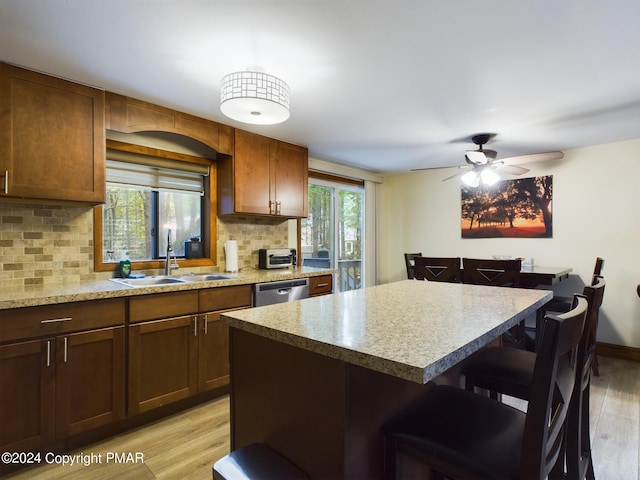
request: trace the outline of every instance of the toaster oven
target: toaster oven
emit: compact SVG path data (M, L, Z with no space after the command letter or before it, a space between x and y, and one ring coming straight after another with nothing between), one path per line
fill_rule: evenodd
M274 249L259 249L259 268L263 269L288 268L296 265L296 250L287 248L278 248Z

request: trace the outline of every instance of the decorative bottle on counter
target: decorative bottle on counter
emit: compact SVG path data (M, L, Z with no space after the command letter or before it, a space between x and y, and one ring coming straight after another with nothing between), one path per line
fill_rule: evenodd
M131 263L129 257L129 251L122 250L121 254L121 258L119 264L119 271L121 278L126 278L130 276L131 270Z

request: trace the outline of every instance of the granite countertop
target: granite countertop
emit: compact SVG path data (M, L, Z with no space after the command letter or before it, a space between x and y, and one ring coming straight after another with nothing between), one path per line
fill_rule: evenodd
M222 317L230 326L324 355L419 383L426 383L496 338L552 298L552 291L543 290L496 287L408 280L287 303L225 313Z
M28 291L20 292L0 291L0 310L81 301L121 297L178 291L194 290L226 286L251 284L272 281L319 276L335 273L336 270L321 268L301 267L293 269L272 269L268 270L252 269L244 269L236 274L231 274L237 278L202 282L171 284L158 286L138 287L131 287L117 283L107 279L91 281L78 284L60 285L45 287L34 287ZM189 274L186 270L179 274Z

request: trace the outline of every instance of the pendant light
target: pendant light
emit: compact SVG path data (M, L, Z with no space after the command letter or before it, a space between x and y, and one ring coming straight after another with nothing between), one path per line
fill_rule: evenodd
M229 74L224 77L221 82L221 101L220 108L223 114L230 118L244 123L260 125L267 125L280 123L286 121L290 117L289 106L289 85L277 77L264 73L259 67L251 67L246 70Z

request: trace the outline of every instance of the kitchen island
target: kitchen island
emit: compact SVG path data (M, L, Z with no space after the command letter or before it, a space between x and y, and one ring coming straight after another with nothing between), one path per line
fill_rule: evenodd
M314 478L381 478L379 425L434 383L457 383L460 363L471 354L490 343L552 298L551 291L428 282L408 280L370 288L225 314L221 317L231 326L231 448L236 449L253 442L262 442L272 447Z

